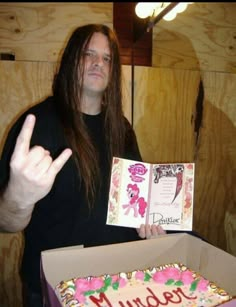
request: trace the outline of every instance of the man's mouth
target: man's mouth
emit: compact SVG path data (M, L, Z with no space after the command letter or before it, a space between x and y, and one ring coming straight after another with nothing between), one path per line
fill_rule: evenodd
M89 74L89 76L97 79L103 79L103 75L95 73L91 73L93 74Z

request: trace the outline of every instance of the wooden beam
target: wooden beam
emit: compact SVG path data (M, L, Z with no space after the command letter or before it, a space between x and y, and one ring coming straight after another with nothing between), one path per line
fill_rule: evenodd
M150 66L152 66L152 29L148 32L146 31L147 27L147 20L144 20L137 17L135 13L135 8L136 2L113 2L113 20L114 30L116 31L120 44L121 56L121 60L123 65Z

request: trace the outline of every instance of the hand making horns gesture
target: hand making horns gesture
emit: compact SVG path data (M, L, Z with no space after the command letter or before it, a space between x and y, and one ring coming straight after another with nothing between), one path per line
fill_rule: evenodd
M72 153L71 149L67 148L53 161L50 153L41 146L35 146L30 149L30 142L36 120L35 115L29 114L26 118L21 130L17 138L16 144L10 162L10 179L7 188L8 200L15 202L19 208L24 209L31 206L48 194L52 187L56 176L70 157Z

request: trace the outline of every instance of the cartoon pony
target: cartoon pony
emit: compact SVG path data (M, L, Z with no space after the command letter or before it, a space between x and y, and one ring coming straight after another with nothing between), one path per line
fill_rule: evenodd
M132 208L134 215L134 217L138 217L139 214L142 217L144 217L146 208L147 207L147 203L146 203L144 198L143 197L139 197L139 193L140 191L137 185L138 184L128 184L127 188L127 192L129 200L129 204L124 204L122 207L127 210L123 213L127 216Z

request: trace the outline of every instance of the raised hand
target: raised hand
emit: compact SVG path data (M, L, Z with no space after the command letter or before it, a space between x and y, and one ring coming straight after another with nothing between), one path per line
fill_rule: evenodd
M70 157L72 153L71 149L67 148L53 161L49 152L40 146L35 146L30 149L30 142L36 120L35 115L29 114L26 118L16 142L15 148L10 161L10 177L6 192L6 197L8 201L16 203L19 209L27 209L27 207L31 207L38 201L48 194L52 187L56 176Z

